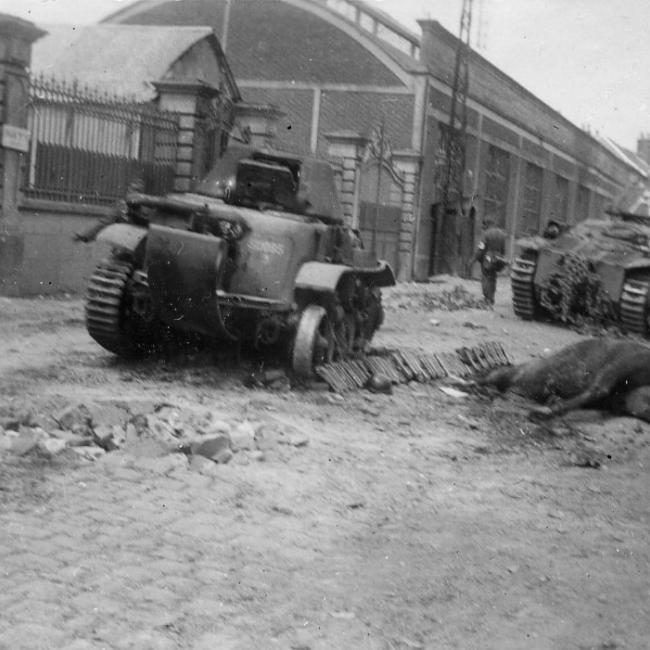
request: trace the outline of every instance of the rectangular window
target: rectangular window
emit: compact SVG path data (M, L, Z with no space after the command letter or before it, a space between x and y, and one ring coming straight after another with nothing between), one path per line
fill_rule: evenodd
M367 30L365 31L374 32L375 22L373 18L367 14L362 12L359 16L359 23L362 29Z
M451 156L451 161L449 166L447 161L449 132L449 125L442 122L438 122L439 134L438 146L435 155L434 183L437 190L438 196L442 201L443 195L446 183L449 183L449 197L451 201L455 200L458 194L459 179L462 162L462 151L457 140L453 142L449 152Z
M492 220L494 224L502 228L506 227L507 203L509 190L510 158L509 153L490 144L488 151L487 161L485 173L486 177L485 190L485 195L483 203L483 218Z
M526 163L524 180L523 201L521 220L519 227L519 233L530 234L537 233L540 229L540 223L542 199L543 176L543 172L542 168L531 163Z
M352 21L356 21L356 7L348 2L347 0L327 0L327 6Z
M594 194L593 200L594 204L594 208L592 213L595 219L601 219L605 217L606 197L600 194Z
M581 185L578 188L577 196L576 213L576 221L582 221L588 219L589 215L589 200L590 194L588 188Z
M555 175L555 182L554 191L553 193L550 219L557 221L561 223L566 223L567 219L569 196L569 183L568 179L558 175Z

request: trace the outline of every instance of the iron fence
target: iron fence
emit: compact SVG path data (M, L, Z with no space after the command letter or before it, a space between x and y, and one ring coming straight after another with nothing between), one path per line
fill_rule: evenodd
M41 76L32 78L30 87L29 124L31 142L22 190L27 197L97 204L109 204L125 195L129 183L139 179L148 193L161 194L172 189L175 175L178 120L175 114L162 112L154 106L69 83Z

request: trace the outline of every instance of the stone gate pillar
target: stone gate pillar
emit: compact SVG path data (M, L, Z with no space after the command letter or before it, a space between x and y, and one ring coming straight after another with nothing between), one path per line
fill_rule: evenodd
M270 147L277 134L279 120L286 114L273 104L256 104L244 102L238 102L235 106L235 123L243 134L247 135L249 144L253 147L258 148Z
M398 280L402 281L411 280L413 273L413 264L417 235L416 209L417 197L417 188L419 177L421 157L418 153L410 151L392 151L392 158L393 164L404 180L403 188L399 244L399 267Z
M209 110L209 103L222 92L213 86L198 82L186 82L173 80L155 82L154 85L159 94L158 107L162 110L179 114L179 128L176 157L176 173L174 185L174 191L184 192L192 190L195 184L205 173L205 162L204 158L207 154L204 141L202 142L201 124Z
M15 295L19 294L18 275L23 260L24 238L18 211L19 193L25 156L29 148L29 133L27 129L29 94L29 84L28 69L31 62L31 47L33 42L47 33L29 22L7 14L0 14L0 235L0 293L4 295Z
M359 180L359 166L363 153L368 142L368 138L354 132L345 131L325 134L328 145L328 156L340 160L342 169L341 174L340 199L342 206L346 224L354 228L358 228L358 202Z

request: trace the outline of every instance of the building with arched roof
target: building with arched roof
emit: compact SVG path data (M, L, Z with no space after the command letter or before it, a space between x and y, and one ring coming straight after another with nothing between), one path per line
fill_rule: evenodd
M101 24L84 26L66 25L45 25L47 34L36 42L32 49L31 71L113 94L130 97L137 102L153 101L158 95L155 83L193 80L223 90L231 102L241 99L237 85L213 30L209 26L157 27L137 25L128 26Z
M279 106L284 113L276 127L275 140L279 148L334 156L341 164L341 194L348 219L362 230L365 239L396 267L399 278L425 278L432 273L459 269L458 261L469 258L481 228L470 212L460 220L440 212L445 129L449 121L451 88L458 39L433 20L421 21L421 36L415 35L368 2L360 0L138 0L105 19L111 24L210 25L218 35L245 101ZM509 231L511 242L520 234L541 229L549 219L570 222L603 213L607 203L632 179L645 176L645 171L572 123L475 52L470 53L467 143L467 187L479 216L488 216Z

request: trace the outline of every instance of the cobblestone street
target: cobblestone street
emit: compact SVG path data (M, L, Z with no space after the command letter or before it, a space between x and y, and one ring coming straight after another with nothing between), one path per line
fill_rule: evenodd
M1 648L174 648L187 643L196 648L268 647L288 630L301 625L322 626L328 622L311 619L312 610L321 608L319 591L314 584L311 597L303 597L311 577L325 570L323 554L327 553L328 563L345 548L335 549L345 535L345 517L322 511L318 524L305 532L298 523L299 513L284 505L282 485L275 485L270 471L267 496L245 480L241 467L222 467L217 478L189 471L169 459L132 461L129 468L106 456L109 462L48 476L43 493L27 510L2 515L2 618L0 640ZM357 646L364 634L345 620L350 644ZM253 468L257 475L266 473L261 466ZM301 595L300 602L291 597L294 590ZM249 500L256 499L252 517ZM251 629L251 617L260 622ZM308 488L309 476L300 481Z
M86 404L96 419L112 423L117 403L137 414L158 403L194 418L202 410L213 411L216 421L266 423L265 448L238 451L227 464L160 450L152 439L89 460L68 449L49 459L42 454L1 452L0 461L0 646L2 650L280 649L313 650L358 648L374 650L438 649L643 650L650 635L647 470L650 459L650 426L629 418L606 418L586 412L548 429L529 424L521 403L445 395L435 384L398 385L390 396L362 391L342 397L318 391L278 392L243 388L244 373L187 362L162 372L156 365L118 365L85 337L76 302L5 302L14 312L0 369L3 418L28 410L38 420L68 404ZM436 325L407 286L388 299L388 317L379 343L449 349L485 338L501 341L518 358L576 338L572 331L514 321L502 295L496 310L436 311ZM420 332L435 332L426 342Z

